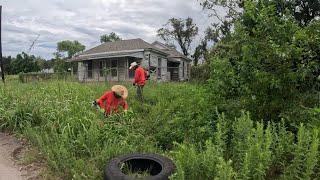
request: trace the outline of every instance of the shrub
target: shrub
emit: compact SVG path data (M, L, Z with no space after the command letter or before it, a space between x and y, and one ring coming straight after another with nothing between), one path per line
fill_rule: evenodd
M254 119L267 121L269 120L280 121L283 117L287 123L297 128L295 125L303 122L306 124L315 124L314 117L309 110L318 105L319 77L319 71L320 33L314 29L319 29L320 21L315 21L305 27L300 27L290 15L278 15L274 6L262 1L245 1L243 14L239 20L235 23L234 32L227 38L218 43L214 48L215 55L211 59L212 69L211 71L210 86L212 98L219 110L224 112L231 117L238 116L243 109L250 111Z
M232 126L228 125L224 116L219 116L215 133L213 139L207 141L204 147L200 149L191 144L177 144L175 149L172 153L178 167L178 171L171 179L252 179L313 179L320 172L316 167L319 161L319 136L317 128L307 129L304 125L300 125L295 142L291 132L286 129L284 123L268 123L266 126L262 123L252 121L248 113L243 113L241 117L232 122Z
M193 82L202 83L206 83L210 78L211 70L210 65L209 63L205 63L197 66L192 66L191 68L190 77L191 75L190 80Z

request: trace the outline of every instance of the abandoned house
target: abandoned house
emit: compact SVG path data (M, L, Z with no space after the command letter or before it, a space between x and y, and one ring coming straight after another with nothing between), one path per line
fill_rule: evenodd
M157 41L152 44L150 44L141 39L131 39L129 40L122 40L114 42L107 42L79 54L68 61L73 62L78 62L78 70L77 77L81 82L94 81L131 81L134 77L134 72L128 68L132 62L138 62L143 67L151 72L151 76L154 80L163 81L183 81L189 79L191 60L175 49L169 47L162 43Z

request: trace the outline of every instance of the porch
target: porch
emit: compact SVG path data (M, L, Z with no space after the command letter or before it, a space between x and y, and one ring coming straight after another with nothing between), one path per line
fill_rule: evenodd
M131 57L119 57L115 58L110 58L98 59L90 60L79 62L78 67L78 77L79 81L84 82L89 82L110 81L131 81L134 77L134 71L130 70L129 69L130 64L133 62L141 62L142 60L141 58Z

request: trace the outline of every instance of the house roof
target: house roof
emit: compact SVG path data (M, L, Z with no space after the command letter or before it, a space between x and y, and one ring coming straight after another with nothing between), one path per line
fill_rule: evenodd
M175 49L168 46L158 41L153 42L155 43L150 44L143 40L139 38L137 39L121 40L113 42L107 42L97 46L78 54L68 61L79 61L93 59L97 58L114 57L127 56L133 53L138 52L142 52L146 50L154 51L160 54L162 54L168 57L168 59L173 61L177 59L178 58L182 58L186 60L191 61L191 59L190 59Z
M160 46L160 49L165 52L169 54L168 58L183 58L190 61L192 60L190 59L186 56L175 49L168 46L158 41L156 41L153 43L151 44L155 46L157 45Z
M77 55L73 58L72 57L71 61L83 60L83 57L94 56L105 54L116 56L119 55L123 55L127 53L137 52L147 50L155 51L161 54L167 55L169 54L156 47L151 44L150 44L139 38L137 39L121 40L113 42L107 42L90 49L83 52Z
M154 46L148 43L141 39L132 39L128 40L123 40L112 42L107 42L86 51L81 54L91 54L105 52L125 51L131 50L144 49L155 48Z

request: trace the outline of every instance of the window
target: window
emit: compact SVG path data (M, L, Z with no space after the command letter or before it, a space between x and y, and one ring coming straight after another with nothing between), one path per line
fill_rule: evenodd
M158 79L161 79L161 73L162 75L161 71L162 67L162 63L161 58L158 58Z
M188 79L190 77L190 73L191 65L189 64L187 64L187 73Z
M182 64L183 78L185 77L185 64L184 60Z
M93 73L92 70L93 72L93 68L92 61L87 61L87 66L88 78L92 78L93 76L92 77Z
M99 64L100 77L104 77L104 61L100 61Z
M111 63L111 76L113 77L117 77L118 75L118 68L117 70L118 66L118 61L116 60L112 60Z
M134 74L135 74L134 70L129 70L129 78L134 78ZM135 62L135 58L129 58L128 61L128 67L130 67L131 63Z

